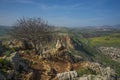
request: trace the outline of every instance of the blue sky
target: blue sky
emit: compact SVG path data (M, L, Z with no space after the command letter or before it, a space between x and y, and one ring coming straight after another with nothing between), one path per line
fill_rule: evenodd
M18 19L23 17L39 17L43 18L43 19L48 21L48 23L53 25L60 26L76 27L81 26L86 26L107 25L111 25L120 24L120 0L0 0L0 25L13 25L16 21Z

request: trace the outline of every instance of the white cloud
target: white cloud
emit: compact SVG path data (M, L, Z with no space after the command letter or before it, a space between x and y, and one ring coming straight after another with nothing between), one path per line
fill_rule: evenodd
M15 2L28 4L34 4L35 2L31 0L15 0Z
M72 4L68 5L60 5L52 4L54 5L42 4L37 4L39 8L47 10L48 9L66 9L66 10L70 9L74 9L82 7L81 4L76 4L70 5Z
M76 8L81 6L82 5L77 3L72 5L71 4L67 5L69 4L65 5L61 5L57 4L49 5L49 3L44 3L36 2L32 0L11 0L11 2L14 2L26 4L31 4L36 6L42 9L46 9L44 10L49 9L71 9Z

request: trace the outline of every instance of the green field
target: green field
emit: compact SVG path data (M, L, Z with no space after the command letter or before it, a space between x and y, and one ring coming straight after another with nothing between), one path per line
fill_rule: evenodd
M109 46L120 47L120 34L111 34L113 35L99 37L90 38L89 40L89 44L92 46Z

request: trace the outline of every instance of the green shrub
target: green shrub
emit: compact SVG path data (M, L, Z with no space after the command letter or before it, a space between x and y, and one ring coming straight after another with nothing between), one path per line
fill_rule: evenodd
M29 50L25 50L25 53L29 55L30 55L30 51Z
M4 54L8 57L11 53L11 51L6 51Z
M10 61L9 61L6 59L0 59L0 64L3 66L0 66L0 69L7 69L11 68L11 64Z
M93 70L89 68L85 68L87 69L80 69L77 71L78 75L79 76L83 76L81 75L87 74L88 75L89 74L96 75L96 71Z
M13 48L11 49L10 49L4 52L5 55L8 56L12 53L13 53L17 51Z

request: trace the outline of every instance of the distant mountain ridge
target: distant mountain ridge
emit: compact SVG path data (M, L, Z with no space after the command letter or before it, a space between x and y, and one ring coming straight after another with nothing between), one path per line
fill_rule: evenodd
M76 27L79 28L120 28L120 24L115 24L117 25L108 25L96 26L86 26Z
M6 34L8 32L6 31L10 29L10 26L6 26L0 25L0 36L2 36Z

